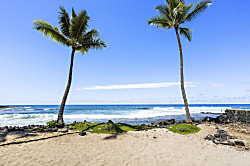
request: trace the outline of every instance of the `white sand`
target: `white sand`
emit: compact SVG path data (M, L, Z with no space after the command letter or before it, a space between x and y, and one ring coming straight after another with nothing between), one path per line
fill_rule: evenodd
M243 166L250 166L250 151L240 151L235 148L221 145L217 146L203 139L209 133L213 132L215 130L208 126L202 125L202 130L198 133L184 136L170 132L165 129L159 129L147 131L131 132L119 135L114 139L103 139L109 135L102 134L89 134L86 136L81 136L75 134L33 142L26 143L15 145L0 146L0 165L18 165L33 166L40 165L44 166L51 165L87 165L91 166L100 165L107 165L118 166L122 165L137 166L143 165L144 166L150 165L151 166L165 166L169 165L184 166L205 165L209 166L213 165L224 166L228 165Z

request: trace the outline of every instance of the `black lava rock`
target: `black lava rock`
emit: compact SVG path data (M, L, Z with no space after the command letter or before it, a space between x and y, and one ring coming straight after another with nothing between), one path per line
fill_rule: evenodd
M168 120L157 122L152 122L151 124L155 127L165 127L172 124L175 124L175 119L168 119Z
M232 139L236 139L238 138L234 136L230 136L227 138Z
M84 131L80 131L79 134L81 136L86 136L88 134Z
M220 143L226 140L223 140L225 139L218 137L220 138L216 138L216 142L217 141Z
M226 131L218 129L217 130L218 134L222 135L223 134L228 135Z
M57 132L58 130L58 128L52 128L52 132Z
M199 123L210 122L214 119L212 118L207 116L207 117L202 118L199 120L198 121Z
M214 140L216 138L214 136L209 134L209 135L205 137L205 140Z
M77 122L75 121L70 125L74 126Z
M236 145L241 146L245 146L244 142L242 141L234 141Z
M220 142L220 144L231 146L235 146L236 145L232 142L228 141L226 142Z

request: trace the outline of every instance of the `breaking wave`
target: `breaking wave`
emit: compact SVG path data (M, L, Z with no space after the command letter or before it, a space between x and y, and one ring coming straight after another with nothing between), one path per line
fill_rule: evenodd
M154 120L158 117L174 116L185 115L185 107L158 107L143 107L135 109L131 109L121 110L121 112L117 111L113 112L109 110L107 110L100 112L96 111L90 112L86 112L86 110L81 112L73 112L66 114L64 114L64 118L65 122L81 121L86 120L94 121L103 120L109 120L109 119L117 121L121 120L134 121L142 121L148 119ZM0 126L9 125L17 125L21 126L31 124L44 124L48 121L57 119L57 111L53 113L46 113L46 111L51 110L55 110L55 108L43 108L40 113L32 112L28 113L22 113L4 114L0 115ZM202 112L219 113L223 113L226 109L230 109L232 107L189 107L191 114L198 114ZM27 108L28 111L32 108ZM36 107L34 110L38 110ZM78 110L80 109L75 109Z

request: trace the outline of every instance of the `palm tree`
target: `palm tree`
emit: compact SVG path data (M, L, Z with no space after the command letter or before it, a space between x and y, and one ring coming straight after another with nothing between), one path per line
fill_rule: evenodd
M88 24L90 18L87 14L86 10L83 10L77 15L72 7L72 14L70 20L69 15L63 7L60 7L59 18L60 30L56 27L52 26L43 20L35 20L33 23L35 29L41 32L44 36L48 36L53 40L63 44L64 45L72 48L70 67L68 81L60 107L58 115L57 123L59 128L64 126L63 115L65 105L70 88L72 80L72 76L74 57L76 51L80 51L81 54L84 54L90 50L88 49L101 49L107 46L106 45L105 42L99 38L99 34L97 30L93 29L87 32Z
M162 28L166 30L168 30L173 27L175 31L176 34L179 47L180 57L180 65L181 87L182 95L184 102L187 119L186 122L192 122L192 121L189 110L188 103L184 86L183 62L182 48L179 34L184 35L184 38L185 36L189 42L192 38L192 34L190 29L179 26L187 22L190 22L197 16L202 12L206 10L208 6L212 4L212 0L202 0L196 4L195 8L190 12L189 12L192 7L193 7L194 3L189 4L185 4L184 0L166 0L166 4L156 6L156 10L158 10L160 14L161 15L153 17L148 20L148 24L157 26L158 28Z

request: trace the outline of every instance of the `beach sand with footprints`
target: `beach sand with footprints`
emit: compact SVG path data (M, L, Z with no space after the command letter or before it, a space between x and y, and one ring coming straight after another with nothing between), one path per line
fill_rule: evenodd
M232 130L226 126L218 126L226 130L230 134L235 136L244 141L246 145L244 148L227 146L223 145L216 145L211 142L204 139L208 134L215 134L217 125L203 124L198 126L202 129L198 133L186 135L182 135L171 132L164 128L145 131L132 131L122 134L115 135L105 134L93 134L87 133L87 136L81 136L75 132L62 133L58 132L52 133L35 133L22 137L22 134L5 135L5 141L1 142L0 151L1 166L10 165L90 165L132 165L136 166L139 165L195 165L236 165L247 166L250 162L250 151L243 149L250 146L250 137L248 133L242 133ZM15 142L18 144L7 144L11 142Z

